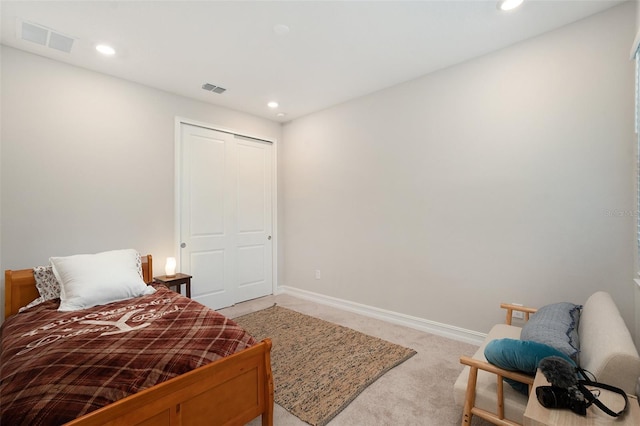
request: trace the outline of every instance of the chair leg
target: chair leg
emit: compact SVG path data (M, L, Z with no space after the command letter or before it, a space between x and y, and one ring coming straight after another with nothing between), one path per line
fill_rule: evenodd
M470 367L468 379L468 383L466 391L464 408L462 420L462 426L470 426L473 414L472 413L472 409L475 404L475 392L477 380L478 368L476 367Z

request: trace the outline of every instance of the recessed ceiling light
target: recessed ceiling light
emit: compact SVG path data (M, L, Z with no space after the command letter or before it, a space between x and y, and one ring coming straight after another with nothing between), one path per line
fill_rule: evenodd
M498 9L502 10L503 11L507 11L515 9L523 3L523 0L500 0L497 5Z
M267 104L267 106L270 108L277 108L279 106L278 102L272 101Z
M110 56L115 54L115 49L112 47L108 45L102 44L100 44L96 46L96 50L101 53L105 55Z
M280 117L284 117L287 115L283 112L278 112L276 115L276 116L282 118Z

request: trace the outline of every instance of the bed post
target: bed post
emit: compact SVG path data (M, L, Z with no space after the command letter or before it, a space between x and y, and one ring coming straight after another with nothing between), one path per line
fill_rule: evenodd
M268 338L263 341L266 345L264 358L265 366L265 387L264 394L266 399L265 404L265 409L261 416L262 420L262 426L273 426L274 404L274 389L270 357L272 345L271 339Z
M145 283L150 284L153 280L153 272L152 257L151 253L141 257L143 277Z
M5 270L5 294L4 319L8 318L11 313L12 309L11 310L12 291L10 283L11 283L11 276L12 270Z

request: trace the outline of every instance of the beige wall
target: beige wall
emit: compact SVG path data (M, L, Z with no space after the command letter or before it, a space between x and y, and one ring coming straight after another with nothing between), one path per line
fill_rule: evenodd
M50 256L92 252L129 247L154 255L156 273L162 272L163 260L174 252L174 121L176 116L213 124L228 129L276 140L281 139L281 125L275 122L195 101L140 85L50 60L7 47L2 47L1 158L1 268L19 269L47 263Z
M284 150L281 167L285 196L281 207L287 223L282 235L286 259L282 283L298 289L484 333L504 316L497 306L502 301L539 305L566 300L581 302L598 289L610 291L632 331L634 327L634 183L633 66L628 54L635 32L635 6L629 3L547 34L500 51L294 121L284 126ZM321 269L321 279L315 279L314 270Z

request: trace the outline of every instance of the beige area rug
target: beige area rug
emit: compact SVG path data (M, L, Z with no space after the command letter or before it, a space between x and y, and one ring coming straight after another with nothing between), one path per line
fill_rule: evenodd
M269 308L233 319L259 340L270 337L273 344L271 355L275 394L275 402L302 420L314 426L324 426L350 403L359 393L389 370L415 355L415 351L363 333L278 306Z

